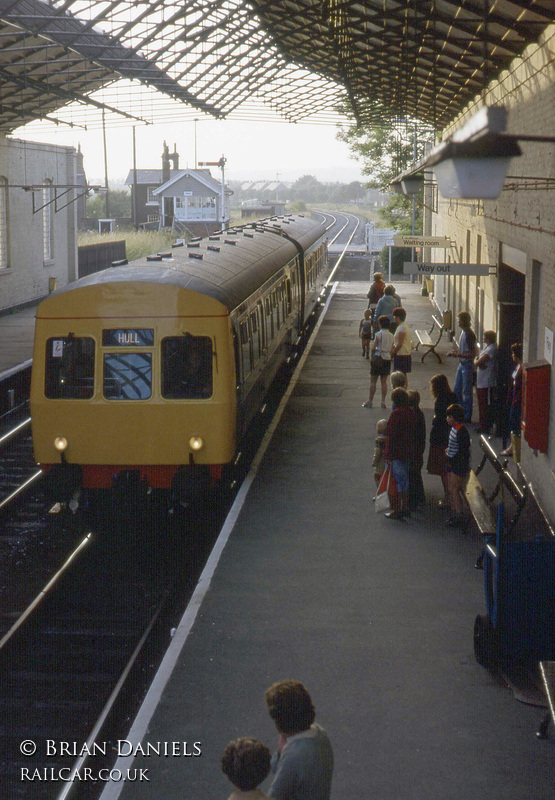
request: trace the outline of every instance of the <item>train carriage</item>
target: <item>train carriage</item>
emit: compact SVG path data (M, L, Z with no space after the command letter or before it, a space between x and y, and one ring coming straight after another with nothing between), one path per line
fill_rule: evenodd
M52 294L38 306L31 388L31 416L36 460L51 477L54 494L67 496L78 488L105 489L131 477L145 487L169 489L186 505L220 477L223 466L233 459L237 443L260 407L268 388L313 309L328 275L324 226L303 216L269 220L173 247L171 251L91 275Z

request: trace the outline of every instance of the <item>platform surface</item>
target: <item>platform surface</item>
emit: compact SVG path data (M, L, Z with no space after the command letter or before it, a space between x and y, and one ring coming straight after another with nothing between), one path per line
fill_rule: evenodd
M506 686L477 664L472 651L475 614L484 613L483 574L472 567L482 542L476 532L466 535L444 526L442 512L435 506L441 495L440 478L424 475L429 505L406 522L391 521L374 513L372 463L375 423L390 410L361 408L368 395L369 367L361 355L357 333L368 285L340 282L226 545L196 617L171 673L158 679L167 682L141 745L178 742L180 755L122 758L119 767L146 770L144 781L108 784L102 800L215 800L230 795L231 786L220 770L220 756L228 741L242 735L256 736L274 750L278 737L264 706L263 692L272 682L289 677L303 681L313 696L319 722L328 730L336 753L332 800L390 799L395 800L553 800L555 743L537 741L535 734L542 710L516 702ZM415 356L409 388L419 388L429 429L432 405L428 380L440 370L454 380L455 359L439 365L431 355L423 365ZM398 284L411 329L429 326L435 310L418 285ZM445 337L437 350L443 355L451 348ZM199 742L201 756L184 755Z

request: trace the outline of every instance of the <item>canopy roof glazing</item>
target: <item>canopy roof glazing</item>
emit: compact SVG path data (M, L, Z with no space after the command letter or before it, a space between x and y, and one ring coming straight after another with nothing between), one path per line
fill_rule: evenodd
M92 119L159 121L161 115L173 113L161 95L184 104L190 117L207 114L220 119L239 112L259 118L266 108L290 121L336 121L341 107L361 123L382 124L395 119L414 119L440 129L552 23L555 9L551 0L378 0L109 0L0 0L0 131L9 132L31 120L41 118L90 125Z

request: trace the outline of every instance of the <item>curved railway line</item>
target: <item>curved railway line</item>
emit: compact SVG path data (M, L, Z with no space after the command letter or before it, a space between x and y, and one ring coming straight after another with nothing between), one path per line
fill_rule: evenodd
M151 677L170 640L172 626L177 623L194 588L230 502L245 475L301 350L293 355L253 425L251 435L238 455L229 493L194 522L185 517L171 518L159 513L155 500L149 518L131 512L114 515L110 510L91 518L86 507L51 515L32 456L28 421L22 418L0 440L0 464L4 478L0 502L6 530L14 531L4 556L3 575L12 579L9 592L3 585L4 604L0 640L0 664L4 679L0 697L0 780L13 800L64 800L68 798L96 798L104 786L101 782L42 779L65 767L67 777L82 769L96 741L114 741L122 736L121 726L141 701ZM360 223L346 215L322 214L338 237L351 243ZM46 740L80 743L87 752L50 752ZM89 759L88 767L97 770L111 766L117 754L109 747L105 757ZM37 745L32 758L24 752L23 741Z

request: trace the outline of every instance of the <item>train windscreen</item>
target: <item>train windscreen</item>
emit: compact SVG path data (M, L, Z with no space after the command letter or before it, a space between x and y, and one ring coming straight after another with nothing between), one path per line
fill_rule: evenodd
M109 400L145 400L150 398L152 393L152 353L124 352L104 354L104 372L103 385L104 397Z
M161 342L162 364L162 370L161 391L164 398L171 399L206 399L212 395L213 387L212 362L212 341L209 337L186 334L182 336L165 337Z
M94 392L94 377L95 343L91 337L77 337L70 333L68 336L52 337L46 341L45 396L50 399L91 399Z

